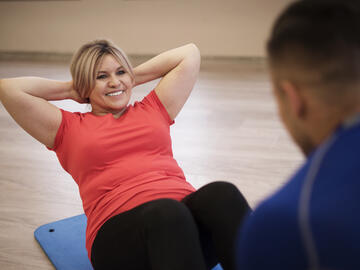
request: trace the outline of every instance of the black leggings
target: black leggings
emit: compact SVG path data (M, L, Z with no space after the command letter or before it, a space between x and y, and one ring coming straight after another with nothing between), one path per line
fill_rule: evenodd
M161 199L148 202L111 218L100 228L92 247L91 259L94 269L99 270L105 269L140 270L201 270L210 269L220 262L224 270L235 270L235 244L236 234L245 215L250 209L247 202L235 186L226 182L215 182L207 185L187 196L180 202L170 199Z

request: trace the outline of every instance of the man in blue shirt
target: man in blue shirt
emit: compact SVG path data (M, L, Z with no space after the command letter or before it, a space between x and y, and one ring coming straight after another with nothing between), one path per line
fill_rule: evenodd
M273 92L277 102L280 116L290 135L306 156L306 162L282 188L262 203L249 215L239 233L237 245L237 266L239 270L266 269L286 270L307 269L320 269L335 270L360 269L360 79L360 14L356 1L302 1L293 2L280 16L275 23L267 47L270 72L273 85Z

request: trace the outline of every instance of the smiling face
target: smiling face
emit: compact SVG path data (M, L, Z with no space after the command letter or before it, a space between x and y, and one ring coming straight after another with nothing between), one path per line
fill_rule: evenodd
M99 67L96 75L95 86L91 92L89 97L92 108L92 113L96 115L104 115L110 113L112 113L116 118L122 115L126 108L129 102L133 85L133 81L131 76L117 60L112 55L108 54L103 57L103 58L99 65Z

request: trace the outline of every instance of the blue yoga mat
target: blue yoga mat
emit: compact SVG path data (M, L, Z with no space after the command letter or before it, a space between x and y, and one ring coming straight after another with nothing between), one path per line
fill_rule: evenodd
M83 214L40 226L34 233L36 239L46 254L57 270L93 270L90 262L88 258L85 246L86 216ZM221 266L218 265L211 270L222 270Z

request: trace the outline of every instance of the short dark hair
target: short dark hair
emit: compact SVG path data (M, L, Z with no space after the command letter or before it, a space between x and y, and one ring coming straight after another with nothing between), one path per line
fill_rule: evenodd
M274 68L281 67L285 70L292 69L314 75L309 77L316 81L312 82L323 86L348 85L360 82L360 5L357 0L302 0L290 4L281 14L275 22L269 39L267 45L267 50L270 66Z

